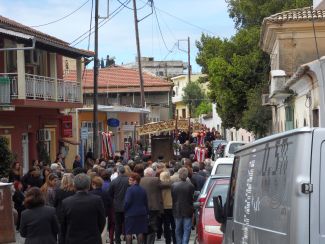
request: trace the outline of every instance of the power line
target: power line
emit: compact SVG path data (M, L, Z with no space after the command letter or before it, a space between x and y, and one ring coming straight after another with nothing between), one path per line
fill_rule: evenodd
M90 40L91 34L90 34L92 27L92 20L93 6L93 1L95 0L92 0L91 12L90 19L89 31L88 42L88 49L87 47L88 51L90 47Z
M118 2L126 8L133 11L133 8L129 7L124 3L119 0L117 0ZM138 8L137 7L137 11L141 10L142 9L148 5L148 3L145 3L142 7Z
M86 1L86 2L76 9L70 13L65 16L62 17L58 19L44 24L32 26L29 26L33 28L40 27L52 24L60 21L70 16L76 12L89 2L89 0Z
M122 6L128 9L133 11L133 8L127 6L128 3L126 4L122 2L119 0L117 0Z
M197 25L191 23L186 20L180 18L176 16L169 13L168 12L156 7L157 10L176 19L186 24L201 30L202 31L215 35L217 35L211 31L208 30L204 28ZM144 2L143 0L140 1Z
M104 19L103 20L99 22L99 28L103 26L104 25L121 11L124 7L125 6L121 5L113 11L108 18ZM95 28L93 27L92 26L91 30L86 31L86 32L81 35L71 42L68 44L71 45L75 46L77 45L81 42L87 38L87 35L85 38L84 36L90 33L91 34L95 32L93 31L91 31ZM129 0L127 0L123 3L125 4L131 1ZM81 41L78 41L79 40ZM78 43L75 43L76 42ZM73 44L74 43L76 44Z
M158 18L156 10L154 3L153 6L152 4L154 12L156 19L157 23L160 34L161 37L165 47L167 50L167 51L171 52L171 51L167 46L163 35L162 32Z

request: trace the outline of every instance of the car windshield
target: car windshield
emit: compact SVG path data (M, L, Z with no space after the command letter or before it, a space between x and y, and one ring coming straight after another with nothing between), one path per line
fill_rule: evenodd
M230 176L231 174L232 168L232 164L219 164L217 167L215 174Z
M216 196L221 195L223 203L223 205L226 201L228 188L229 185L227 184L215 184L213 187L212 192L211 192L207 201L206 208L212 208L213 206L213 197Z
M234 154L234 152L241 146L246 144L244 143L232 143L229 148L229 152L230 154Z

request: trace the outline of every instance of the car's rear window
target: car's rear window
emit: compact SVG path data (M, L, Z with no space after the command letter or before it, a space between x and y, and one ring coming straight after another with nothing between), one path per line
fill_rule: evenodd
M234 152L241 146L246 144L244 143L232 143L229 147L229 152L230 154L234 154Z
M213 197L216 196L221 195L223 203L224 204L226 200L228 188L229 184L215 184L212 189L212 192L211 192L207 201L206 208L212 208L213 206Z
M232 168L232 164L219 164L217 167L215 174L229 176L231 175Z

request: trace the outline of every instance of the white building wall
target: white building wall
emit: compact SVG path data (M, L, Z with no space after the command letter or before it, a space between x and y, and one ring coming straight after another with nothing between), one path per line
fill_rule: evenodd
M313 3L314 8L317 9L325 9L325 0L314 0Z

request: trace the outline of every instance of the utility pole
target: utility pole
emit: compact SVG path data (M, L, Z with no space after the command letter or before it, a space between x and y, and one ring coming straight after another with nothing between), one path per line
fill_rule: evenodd
M99 63L98 56L98 21L99 17L98 12L98 4L99 0L95 0L95 34L94 38L95 43L94 48L95 46L94 67L94 85L93 106L93 154L94 158L98 158L99 154L98 139L98 67Z
M187 53L188 57L188 83L192 82L191 81L191 72L190 55L190 37L188 37L187 40L186 39L178 40L178 49L182 51ZM189 110L188 127L188 139L190 139L190 132L191 126L190 119L192 115L191 112L191 105L192 101L190 99L189 104ZM187 41L187 50L181 49L179 43L180 41Z
M139 43L139 39L138 22L136 3L136 0L133 0L134 19L135 27L136 40L137 50L137 56L139 73L140 83L140 89L141 95L140 93L141 101L141 107L144 108L145 106L144 82L143 78L141 62L140 41ZM145 124L145 115L142 110L142 112L140 114L140 125L141 125Z

